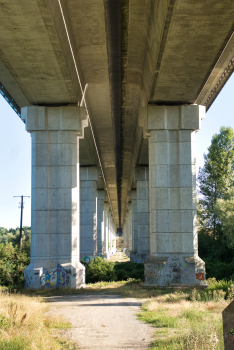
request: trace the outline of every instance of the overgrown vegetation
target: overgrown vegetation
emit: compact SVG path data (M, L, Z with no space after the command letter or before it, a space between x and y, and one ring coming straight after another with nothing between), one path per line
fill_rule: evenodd
M22 287L24 279L23 274L25 268L29 265L30 261L30 241L31 231L29 227L24 227L22 232L23 240L22 248L19 250L19 228L7 230L7 229L1 227L0 230L0 285L9 286L15 288Z

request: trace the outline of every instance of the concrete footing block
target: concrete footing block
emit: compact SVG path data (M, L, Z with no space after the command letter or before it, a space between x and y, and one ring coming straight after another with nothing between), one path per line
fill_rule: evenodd
M223 330L224 344L225 350L233 350L234 348L234 338L232 330L234 329L234 301L233 301L223 310L222 314L223 322Z
M135 262L135 259L134 259L137 252L138 251L131 251L130 256L130 260L131 262Z
M77 263L73 264L68 263L66 264L59 264L54 268L48 269L45 267L37 267L36 268L34 264L30 264L24 271L24 285L25 289L34 289L59 288L78 288L85 287L85 267L81 263Z
M148 251L146 252L131 252L130 257L130 261L137 263L145 263L145 261L149 258L150 254L150 252Z
M205 269L205 265L204 261L197 256L193 257L186 256L182 254L171 254L167 256L150 256L145 262L145 282L144 286L170 287L193 286L199 286L206 287Z
M123 248L123 250L124 254L128 257L130 257L131 252L132 251L126 248Z

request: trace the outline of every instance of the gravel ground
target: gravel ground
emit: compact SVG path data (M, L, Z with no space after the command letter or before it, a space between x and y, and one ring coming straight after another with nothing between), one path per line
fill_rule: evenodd
M71 322L73 328L63 332L63 336L78 344L79 349L99 350L103 349L108 350L122 349L129 350L133 349L136 350L148 349L153 334L155 330L147 324L139 321L135 315L140 311L141 301L129 298L124 298L118 295L111 295L99 293L98 294L68 295L45 298L52 304L48 314L55 315L61 315L66 319Z

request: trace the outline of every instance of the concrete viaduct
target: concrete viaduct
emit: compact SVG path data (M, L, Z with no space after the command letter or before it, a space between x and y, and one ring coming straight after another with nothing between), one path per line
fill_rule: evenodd
M0 91L25 123L32 140L32 225L31 262L25 271L25 288L43 288L57 286L79 287L84 285L85 270L80 261L84 258L101 256L108 259L115 250L115 238L117 230L123 230L125 252L136 262L145 262L145 284L149 286L205 285L205 265L198 255L196 224L196 202L195 137L207 110L215 99L234 69L234 0L4 0L0 0Z

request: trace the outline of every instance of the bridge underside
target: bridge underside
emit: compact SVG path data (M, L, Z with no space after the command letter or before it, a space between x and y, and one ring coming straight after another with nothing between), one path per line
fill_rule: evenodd
M234 41L234 3L230 0L195 1L179 0L88 0L54 0L16 0L0 2L0 90L22 117L26 119L29 110L22 107L45 107L45 121L55 108L70 108L75 105L85 110L86 118L81 119L77 129L80 173L84 177L81 181L84 188L91 188L93 180L108 211L113 232L119 227L132 234L125 236L126 248L134 261L143 261L150 256L151 265L166 264L173 249L163 248L161 256L157 248L161 238L176 233L181 235L172 242L180 242L178 250L186 255L186 259L196 255L195 238L191 249L183 246L186 234L195 232L194 223L196 212L193 202L195 186L192 179L179 182L152 185L154 175L171 179L171 166L177 167L179 177L183 179L183 171L179 167L188 165L193 176L194 156L192 152L184 159L180 152L183 147L192 149L194 131L200 129L200 125L183 121L202 117L203 111L187 112L184 107L196 104L208 109L233 71ZM171 218L165 217L167 211L184 209L190 211L192 229L185 228L180 217L180 226L176 229L170 227ZM50 129L47 124L42 127L26 125L28 131L51 133L53 129L57 133L72 131L70 127L55 126ZM183 186L187 188L175 205L168 198L168 193ZM110 254L112 245L110 236L105 240L101 255ZM191 204L183 204L182 197L186 191L190 193ZM156 202L165 201L164 207L154 206L151 192L156 196ZM173 161L170 149L173 137L173 143L178 152ZM157 226L160 221L158 214L164 216L163 223L170 225L163 228ZM81 214L81 227L89 224ZM80 189L80 204L83 199L81 185L77 184ZM96 233L91 237L97 237L99 230L96 222ZM184 130L189 130L191 135L185 136ZM157 166L165 167L162 174ZM87 176L96 173L92 180ZM145 248L139 249L142 241ZM161 187L165 195L159 194ZM96 255L100 247L96 244ZM158 131L163 132L161 140ZM88 254L87 245L91 235L84 250ZM140 217L140 222L133 218Z

